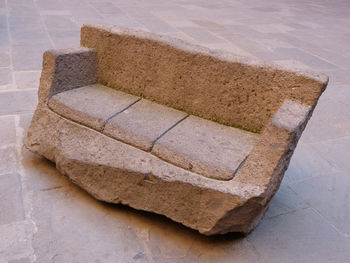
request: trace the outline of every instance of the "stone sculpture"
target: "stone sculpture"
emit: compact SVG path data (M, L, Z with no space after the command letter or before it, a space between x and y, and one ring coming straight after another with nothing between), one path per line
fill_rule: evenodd
M328 77L314 73L283 69L276 66L193 45L168 37L111 26L94 26L84 25L81 30L81 48L48 51L44 53L42 73L39 90L39 101L25 143L28 149L45 157L55 163L58 170L99 200L112 203L120 203L139 209L164 215L173 220L207 235L235 232L249 233L264 215L270 200L278 188L300 136L328 82Z

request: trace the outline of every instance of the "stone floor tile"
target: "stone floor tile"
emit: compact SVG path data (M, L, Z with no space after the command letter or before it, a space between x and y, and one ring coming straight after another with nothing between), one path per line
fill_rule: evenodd
M270 263L307 262L316 262L320 263L327 262L347 262L348 258L348 252L350 249L350 241L340 234L320 216L311 209L304 209L276 217L264 219L254 232L249 235L248 239L265 261Z
M0 116L0 147L4 146L13 145L16 143L16 134L15 117L13 116ZM1 94L0 97L1 99Z
M39 14L32 1L25 1L27 2L23 2L23 4L13 5L9 6L9 15L12 16L23 16L27 17L32 16L38 16Z
M56 29L67 30L71 30L75 29L79 30L79 28L75 22L73 20L71 16L53 15L46 15L48 16L44 16L44 21L49 31L52 30Z
M38 89L40 80L41 72L42 71L15 71L14 76L15 74L15 81L19 89Z
M324 95L330 98L343 104L350 105L350 99L349 101L350 95L350 83L346 85L335 85L329 84L329 85L324 93ZM347 109L345 108L344 107L343 112L347 112ZM350 116L350 115L349 114L344 117L349 118ZM334 106L335 105L338 103L334 102Z
M140 99L139 97L135 96L109 88L100 84L94 84L92 85L82 87L56 94L50 100L48 106L55 112L66 117L67 118L81 123L99 131L103 129L106 121L113 116L131 105Z
M103 132L109 136L148 151L152 148L154 142L164 133L174 125L186 117L186 113L152 102L148 100L142 99L130 107L108 121Z
M3 52L8 50L5 48L8 47L9 43L9 40L8 33L7 29L0 29L0 48L1 48Z
M31 263L30 258L28 257L26 258L24 258L12 260L8 261L8 263Z
M323 73L329 76L329 85L341 85L345 84L350 85L350 75L349 73L350 69L342 70L343 69L339 69L337 70L323 70Z
M285 55L292 59L299 61L311 67L312 69L317 70L328 69L332 69L336 68L336 66L315 56L314 56L299 49L295 48L279 48L275 49L275 51L280 54Z
M25 45L27 43L33 45L31 44L40 43L45 43L49 45L50 41L47 33L44 27L40 27L32 29L29 29L25 28L25 29L17 27L18 28L14 28L10 29L12 43L17 44L21 44Z
M17 136L22 136L24 137L30 125L32 117L33 117L33 113L24 113L19 115L19 122L17 126L17 132L18 132ZM24 134L21 134L22 133Z
M87 5L85 5L83 6L78 8L74 8L71 10L72 16L72 18L73 16L75 21L83 20L87 22L85 23L90 23L87 21L91 20L94 21L94 19L98 18L102 18L102 15L97 12L96 9Z
M254 41L246 38L244 35L238 34L227 33L223 33L219 35L227 40L234 45L235 45L250 53L254 54L257 52L266 52L268 51L265 47Z
M315 209L334 226L342 233L349 236L350 234L350 197L349 193L350 185L350 178L348 173L344 172L324 175L309 179L303 182L290 185L291 188L309 205Z
M283 33L287 31L293 31L293 28L287 25L281 24L260 24L256 25L250 26L254 29L262 33Z
M231 21L230 22L224 23L226 31L231 34L240 36L239 35L243 36L248 39L258 39L259 41L262 39L271 39L271 37L267 34L262 33L253 29L248 25L247 24L235 23Z
M4 146L0 147L0 161L1 159L0 166L0 175L5 174L7 174L16 172L17 168L17 160L16 149L15 147L11 145L12 146Z
M7 28L7 20L6 15L2 14L0 14L0 30L6 30Z
M103 19L104 19L106 23L108 23L116 25L123 27L126 27L134 29L139 29L143 28L143 30L148 30L145 26L141 25L141 23L136 21L136 20L125 14L121 14L117 16L106 14Z
M50 262L51 258L55 256L56 262L79 261L87 262L99 259L107 262L194 262L198 259L202 262L210 262L214 260L225 263L232 262L232 257L237 262L261 262L252 245L240 236L234 235L211 237L205 237L162 216L135 210L124 206L114 205L107 205L96 200L69 182L65 187L38 192L34 194L33 205L33 217L37 224L38 230L32 242L38 262ZM101 246L95 244L101 244L102 240L109 240ZM62 176L63 180L68 180Z
M319 152L311 145L301 142L300 141L293 155L288 169L285 174L282 184L286 184L286 185L294 183L301 182L312 177L323 175L339 171L334 165L325 158L319 154Z
M210 31L211 32L215 33L222 32L226 32L225 26L217 23L215 21L207 20L203 20L191 19L191 23L192 21L194 25L195 24L205 29Z
M42 191L46 191L61 188L67 186L69 183L67 179L62 175L58 171L53 163L40 156L33 153L27 150L23 145L23 140L25 137L31 121L33 114L29 113L27 114L21 114L17 128L18 132L19 139L19 143L18 148L22 150L20 150L18 160L20 164L20 172L23 179L24 185L23 191L25 196L34 192ZM25 198L25 201L28 201L27 198ZM31 202L30 198L28 202Z
M3 238L0 238L0 262L6 262L10 261L24 258L32 256L32 250L30 246L30 239L32 236L35 229L32 223L27 221L19 221L16 222L0 226L0 236Z
M0 88L0 92L3 91L7 91L16 90L16 84L15 86L14 82L12 82L6 85L1 85Z
M144 246L129 223L131 214L135 212L118 206L108 206L94 199L86 193L71 184L70 186L37 192L34 196L33 201L33 210L32 215L35 220L38 230L33 239L32 244L35 251L37 262L52 262L52 258L57 262L133 262L134 259L144 259L140 262L153 262L141 256L147 253Z
M50 37L53 42L55 46L55 48L61 49L62 48L68 48L75 47L80 45L80 30L76 30L72 29L74 30L50 30L49 33Z
M278 216L282 215L302 209L308 208L310 206L302 200L289 186L285 185L281 185L281 186L271 201L267 212L265 216L265 217L269 218Z
M9 52L7 50L5 51L0 51L0 67L9 67L11 63Z
M334 139L350 135L350 109L349 105L342 102L338 100L334 99L327 95L328 91L320 99L311 119L310 120L300 140L300 141L308 143L312 143L321 141Z
M194 39L196 43L200 43L203 45L205 45L205 43L218 43L223 42L223 40L204 29L199 27L178 27L179 31L180 30Z
M104 14L112 14L117 16L124 13L123 12L123 11L114 5L113 3L109 2L99 2L93 1L95 2L90 2L90 6L91 4L99 13Z
M26 5L26 4L29 5L34 5L34 0L9 0L11 1L7 1L7 5L11 7L11 6Z
M324 49L325 48L320 49L316 49L308 50L308 51L317 56L335 65L339 68L346 69L350 68L350 57L348 56L344 56L343 52L339 54L335 51L341 49L343 50L343 46L339 47L333 47L330 52ZM327 70L326 68L322 68L322 70ZM348 51L349 53L349 49L347 49ZM346 41L349 42L350 40ZM346 52L346 50L343 51Z
M232 43L210 43L205 45L207 47L214 50L221 50L235 54L238 56L243 56L253 58L253 59L256 58L253 54L237 46Z
M19 175L15 173L16 174L12 174L0 175L0 195L1 199L0 206L0 211L2 211L0 214L0 225L8 224L14 222L24 220L24 213L22 199L21 183L20 180Z
M42 57L44 52L49 49L52 49L52 45L49 43L43 42L45 43L35 44L14 44L12 48L12 54L13 66L15 71L34 70L41 70L42 68Z
M8 68L0 68L0 86L2 85L6 85L12 83L13 79L12 81L12 71Z
M9 16L8 18L9 24L9 28L12 29L17 29L19 28L23 30L28 29L30 29L43 28L43 24L41 20L40 16Z
M40 16L56 15L65 16L71 16L72 14L70 10L41 10L39 9ZM62 1L59 2L62 3Z
M264 37L267 38L278 39L283 42L287 43L300 50L304 50L310 52L314 52L318 50L322 50L322 48L317 44L319 43L311 42L311 43L302 39L300 39L296 37L292 34L273 33L271 34L265 34ZM281 56L285 56L289 58L293 58L296 59L296 56L292 57L294 56L289 55L285 52L278 52L278 50L276 50ZM325 70L324 68L321 70Z
M0 115L4 115L13 114L19 113L27 111L33 111L35 108L37 104L37 92L35 91L3 91L5 92L0 92Z
M284 60L273 60L274 63L281 66L286 67L284 68L294 69L311 70L311 68L303 63L299 61L292 59L288 59Z
M48 191L53 189L57 189L67 185L67 181L65 177L59 173L53 163L28 151L25 147L22 147L20 159L20 165L24 171L21 172L23 177L26 182L24 192L26 194L33 192L42 191ZM28 201L31 202L31 200Z
M70 11L77 8L84 8L82 7L87 6L87 2L89 2L90 1L82 0L62 0L58 2L60 3L59 4L66 9ZM48 1L42 0L43 4L44 3Z
M165 21L163 21L154 16L150 16L148 17L136 17L137 22L138 22L152 32L158 33L159 34L173 32L178 31L170 25Z
M59 1L51 0L37 0L36 3L37 6L39 10L60 10L65 9L64 5Z
M340 138L311 144L318 152L322 157L326 159L333 165L337 168L342 170L345 171L350 171L349 153L350 145L350 136Z
M177 233L172 229L166 226L164 221L164 226L167 230L159 231L151 227L149 236L149 240L147 243L152 254L154 262L176 263L180 262L185 263L199 262L204 263L218 262L223 263L229 263L233 262L244 263L255 263L262 262L260 257L255 252L255 248L246 240L242 236L236 235L231 235L211 237L211 238L200 236L196 233L185 232L185 231L179 228ZM167 238L171 236L174 238Z
M207 177L223 180L228 180L232 178L237 170L254 146L258 139L258 135L231 127L226 126L194 116L189 116L166 133L155 142L152 153L169 162Z

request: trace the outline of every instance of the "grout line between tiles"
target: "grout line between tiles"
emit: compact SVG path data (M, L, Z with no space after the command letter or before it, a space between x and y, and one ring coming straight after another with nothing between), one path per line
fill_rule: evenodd
M234 178L242 166L243 166L247 159L249 155L247 155L235 170L231 178L232 180Z
M120 111L114 114L105 120L102 126L101 131L102 132L104 131L105 127L109 120L110 120L118 115L128 109L135 104L141 100L143 98L138 98L138 99Z
M151 152L156 142L168 132L180 123L190 116L188 113L187 115L178 121L170 127L159 136L153 141L150 148L150 152Z

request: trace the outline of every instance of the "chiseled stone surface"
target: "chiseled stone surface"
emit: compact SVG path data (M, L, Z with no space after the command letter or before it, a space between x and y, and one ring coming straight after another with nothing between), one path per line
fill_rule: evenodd
M149 153L118 141L66 119L58 115L46 107L39 107L36 111L25 141L26 147L56 163L56 167L62 174L66 174L70 179L96 198L106 202L127 204L132 207L165 215L174 220L208 235L223 232L228 232L232 229L237 231L246 232L251 230L251 222L255 217L251 218L255 213L248 216L244 214L251 209L250 205L252 201L258 212L264 209L264 204L255 204L254 199L263 194L263 189L257 185L231 181L227 182L210 179L188 171L164 161ZM239 206L244 215L233 220L229 217L227 222L225 218L226 214ZM247 225L240 225L244 219L249 220ZM46 136L41 136L44 131Z
M48 105L53 111L67 118L80 123L97 130L102 130L105 122L115 114L123 110L139 99L138 97L115 90L99 84L94 84L58 93L51 97Z
M251 131L262 131L284 100L292 98L304 104L313 105L324 88L324 83L328 80L325 75L308 72L304 70L291 70L250 58L241 57L228 52L210 50L205 47L190 44L175 38L143 31L108 25L83 25L81 32L81 46L93 49L98 59L99 74L97 80L114 88L124 90L132 94L146 98L208 119L212 119L225 124L238 126Z
M309 106L300 104L290 100L287 100L272 118L272 122L275 126L286 129L290 131L291 131L297 128L302 123L307 119L308 111L309 113L310 108Z
M150 101L145 99L143 99L109 120L104 128L103 133L114 138L148 151L152 148L154 142L164 133L169 129L187 116L188 114Z
M42 68L42 54L46 49L79 46L79 26L84 23L107 23L166 34L212 48L230 50L239 55L245 55L271 61L284 61L287 66L304 65L330 76L330 84L320 100L302 136L280 188L272 200L267 214L254 232L246 238L233 234L206 237L162 216L129 208L123 205L110 205L97 201L58 172L54 164L24 148L22 142L30 123L36 102L24 91L24 97L10 98L8 94L9 89L30 87L22 82L28 76L13 76L14 86L2 87L6 92L0 92L0 105L8 105L0 113L0 146L17 148L19 162L11 165L18 170L26 215L25 221L18 221L0 226L0 262L95 262L112 263L121 262L192 263L196 262L207 263L213 262L232 263L291 262L330 263L347 262L350 255L349 221L350 217L350 197L348 193L348 179L350 122L349 109L350 85L349 4L348 0L322 1L271 1L120 1L113 0L99 3L103 12L112 5L119 9L118 15L105 14L93 7L88 0L36 1L0 1L0 65L13 70L27 70L33 73ZM28 39L12 39L11 34L16 27L28 33ZM45 38L31 32L37 28L44 29L47 22L50 27ZM15 110L29 104L33 106L20 111ZM6 160L0 159L3 168ZM7 55L3 61L1 54ZM72 23L78 26L72 29Z
M94 40L106 44L105 39L111 39L108 46L103 47L112 51L105 57L102 53L100 47L90 48L83 47L48 51L44 53L42 75L39 90L39 102L25 140L25 146L33 152L41 155L55 163L59 171L64 174L96 198L106 202L127 204L132 207L164 215L206 235L222 234L230 232L241 232L246 234L253 230L263 216L272 197L278 188L300 136L317 102L318 98L327 85L327 78L310 72L283 72L279 68L256 61L234 57L227 53L214 52L174 39L140 31L126 30L113 26L98 26L82 26L82 44L87 38L89 43ZM97 95L100 90L90 84L87 88L85 84L97 80L112 67L116 68L125 67L124 71L132 74L134 68L129 60L123 63L114 47L126 46L130 38L130 49L134 49L135 40L142 46L154 45L150 55L155 56L162 54L161 60L170 59L169 66L179 67L179 55L194 63L200 58L204 61L215 61L215 67L225 70L239 64L243 69L241 78L247 77L246 73L252 71L265 77L266 70L284 75L286 80L300 87L300 80L311 89L312 94L299 94L302 89L290 96L301 97L311 106L292 118L300 120L292 127L285 127L266 120L266 116L259 121L265 127L259 137L246 132L196 117L188 117L182 112L177 122L169 123L164 131L152 142L164 139L152 153L147 152L106 136L102 132L106 121L132 107L132 104L100 122L98 126L86 120L97 108L97 114L105 109L99 105L118 104L118 99L108 95L113 90ZM136 121L156 118L154 112L161 111L158 115L173 115L175 111L164 111L165 107L155 106L151 102L148 106L141 104L139 111L144 111L145 117L135 117ZM163 84L155 83L156 87L149 87L152 74L141 83L146 90L155 88L167 95L172 88L164 89ZM76 107L81 107L76 115L65 104L62 108L52 103L57 96L62 104L65 98ZM183 72L179 79L183 77L195 85L201 79L201 75L187 76L188 72ZM218 75L222 82L216 85L226 85L233 77L226 72ZM128 131L138 130L135 134L149 136L146 126L139 129L130 127ZM211 66L207 68L193 69L194 73L206 71L210 75L210 69L213 65L208 62ZM118 59L120 65L106 63L105 59ZM291 104L287 99L280 108L289 108ZM179 87L184 91L192 89L187 84ZM224 99L233 95L224 91L221 95ZM279 116L285 116L277 111L278 123L283 123ZM170 53L164 54L163 45L168 47ZM167 75L168 67L158 72ZM256 121L256 116L252 113L249 118ZM293 101L295 105L301 105L299 101ZM149 65L156 70L158 65ZM248 123L247 117L240 116ZM278 92L282 87L274 87ZM175 108L182 104L174 103ZM220 107L215 111L221 114ZM245 103L250 104L248 96ZM115 41L120 37L124 41ZM194 100L193 105L201 101ZM192 114L201 114L200 110ZM91 130L87 126L91 127L98 131ZM89 110L85 114L85 106ZM168 105L165 99L162 103ZM205 108L205 104L198 104Z
M259 135L235 128L222 125L194 116L189 116L159 139L155 144L152 150L153 153L161 158L179 166L207 177L222 180L228 180L233 178L234 174L253 148L259 139Z

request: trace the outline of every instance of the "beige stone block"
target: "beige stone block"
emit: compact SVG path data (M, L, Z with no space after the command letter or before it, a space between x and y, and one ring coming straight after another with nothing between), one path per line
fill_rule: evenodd
M169 162L189 170L210 178L222 180L228 180L232 179L235 173L242 164L259 139L259 135L231 127L226 126L193 116L190 116L168 132L157 141L152 149L152 153Z
M189 116L186 113L158 104L145 99L142 99L124 111L109 120L106 125L103 133L114 138L135 146L147 151L151 149L154 143L160 136L187 116Z
M51 97L48 105L53 111L67 118L97 130L102 130L103 127L106 121L115 114L123 110L139 99L138 97L112 89L100 84L93 84L90 85L70 90L59 93Z

